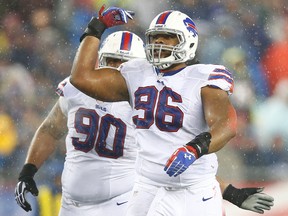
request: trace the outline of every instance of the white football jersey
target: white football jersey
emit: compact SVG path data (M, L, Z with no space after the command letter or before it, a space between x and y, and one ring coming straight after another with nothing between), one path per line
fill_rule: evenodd
M169 158L175 150L190 141L197 135L210 130L204 119L203 106L201 98L201 88L208 85L213 87L222 89L230 95L233 91L233 80L230 72L223 65L209 65L199 64L188 66L184 69L163 74L145 60L137 59L123 64L120 68L121 72L125 79L127 84L130 96L130 102L133 107L133 113L132 117L136 128L137 137L140 148L136 167L138 175L136 180L159 186L178 187L192 185L200 183L212 178L216 175L218 164L216 154L208 154L203 156L197 160L183 173L176 177L169 177L164 170L164 166Z
M67 150L62 178L62 187L64 198L80 203L86 203L97 204L132 190L135 177L135 162L137 149L135 137L134 128L131 117L131 108L128 102L121 102L109 103L97 101L81 92L70 83L68 78L58 85L57 93L60 95L60 106L63 112L67 117L68 134L66 138L66 146Z

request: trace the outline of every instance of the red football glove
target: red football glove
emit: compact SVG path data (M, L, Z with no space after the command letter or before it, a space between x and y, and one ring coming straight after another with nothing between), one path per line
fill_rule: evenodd
M98 17L99 15L99 20L105 24L107 26L105 27L110 27L124 24L128 22L128 21L127 17L132 20L133 18L134 12L130 11L127 11L121 8L115 7L111 7L104 11L105 7L105 5L103 5L99 11Z
M106 28L124 24L128 22L127 16L130 20L134 18L131 16L135 14L131 11L127 11L121 8L113 7L108 8L105 12L104 10L106 6L104 4L99 11L98 18L94 17L92 17L92 18L88 24L88 25L84 32L80 38L80 42L87 36L93 36L99 39L100 40L102 35L104 32Z
M209 143L210 145L211 139L211 134L208 132L203 132L195 137L195 138L188 143L182 147L179 148L171 155L166 164L164 170L170 177L173 176L175 177L184 172L190 165L194 163L194 161L203 155L208 153Z
M183 147L178 148L171 156L168 160L165 166L164 170L170 177L173 176L175 177L179 175L185 171L198 157L197 158L196 154L188 150L187 146L183 146Z

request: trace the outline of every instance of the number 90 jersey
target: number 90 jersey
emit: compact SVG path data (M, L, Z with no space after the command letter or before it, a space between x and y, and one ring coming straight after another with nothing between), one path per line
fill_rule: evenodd
M131 106L126 102L105 103L94 99L81 92L70 83L68 78L58 85L57 93L60 95L60 106L63 112L67 117L68 133L66 137L66 146L67 150L62 178L62 185L63 195L70 200L80 203L96 204L112 198L132 190L135 176L135 161L137 149L135 138L134 129L131 117Z
M208 154L203 156L194 162L187 170L177 177L170 177L165 173L164 168L167 161L174 151L190 141L197 135L210 130L205 121L201 96L201 88L208 85L215 88L219 88L231 94L233 90L233 80L230 72L223 65L211 65L197 64L189 66L177 71L172 71L165 74L161 73L146 61L137 59L123 64L120 68L122 74L125 78L130 96L130 103L133 108L133 113L132 117L136 128L137 138L140 149L138 155L139 157L136 163L137 177L137 181L142 181L148 184L152 184L165 187L173 186L175 187L188 186L199 183L203 183L207 179L215 178L218 166L217 158L215 154Z

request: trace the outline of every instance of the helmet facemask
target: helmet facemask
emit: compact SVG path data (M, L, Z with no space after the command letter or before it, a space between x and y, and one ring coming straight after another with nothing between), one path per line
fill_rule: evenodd
M102 53L102 54L99 59L99 66L102 67L108 66L107 61L107 59L118 59L124 62L128 61L133 58L133 56L132 58L129 54L125 54L121 53L123 54L107 53Z
M185 39L182 33L174 30L171 30L165 29L165 31L166 32L152 29L151 30L146 32L147 44L145 48L147 60L159 69L164 69L168 68L173 64L182 62L186 55L186 51L182 49L185 42ZM166 33L176 35L179 42L178 44L174 46L162 44L151 43L151 39L152 35L163 34L168 34ZM162 51L166 51L170 52L170 55L166 57L161 57Z

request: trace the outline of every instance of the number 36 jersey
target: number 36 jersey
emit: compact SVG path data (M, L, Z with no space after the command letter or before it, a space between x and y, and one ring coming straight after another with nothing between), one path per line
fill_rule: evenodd
M126 81L133 110L132 118L136 127L137 138L140 148L136 164L137 176L137 181L141 181L150 184L161 186L173 187L190 186L203 182L207 179L215 178L218 166L217 158L215 154L208 154L203 156L194 162L187 170L177 177L169 177L164 170L164 166L169 158L175 150L192 140L196 135L209 130L204 117L202 100L201 99L201 88L208 85L214 88L221 88L229 94L233 93L233 80L230 72L223 65L211 65L197 64L186 67L180 70L167 73L161 73L145 60L135 59L121 65L120 70Z
M74 87L69 81L69 79L65 79L58 87L57 92L60 96L60 106L63 112L67 117L68 133L66 137L66 146L67 150L62 178L62 185L63 195L67 198L75 202L96 204L112 198L132 190L134 179L136 152L137 148L135 139L134 128L131 117L131 106L126 102L119 102L109 103L98 101L84 94Z

